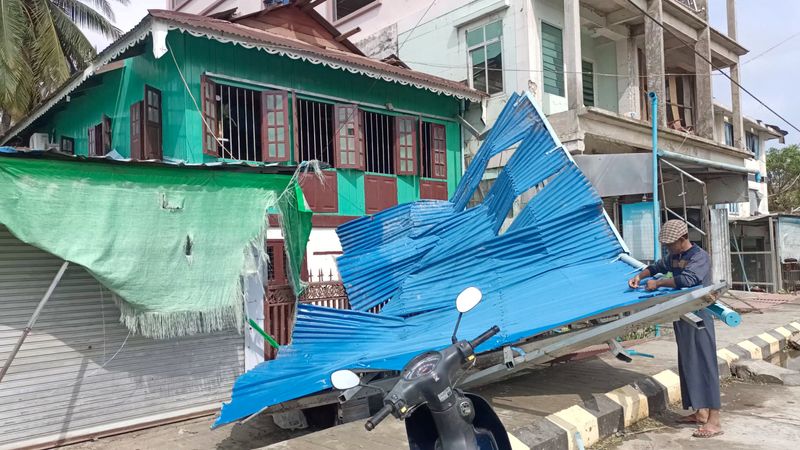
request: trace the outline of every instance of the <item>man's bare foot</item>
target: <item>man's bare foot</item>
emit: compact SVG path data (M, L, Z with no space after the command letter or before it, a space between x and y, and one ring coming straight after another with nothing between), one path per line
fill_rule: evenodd
M698 411L694 413L683 417L677 420L678 423L689 424L701 424L701 425L706 423L708 418L707 413L703 413L702 411Z
M709 438L717 436L724 434L720 426L707 423L695 431L691 436L698 438Z

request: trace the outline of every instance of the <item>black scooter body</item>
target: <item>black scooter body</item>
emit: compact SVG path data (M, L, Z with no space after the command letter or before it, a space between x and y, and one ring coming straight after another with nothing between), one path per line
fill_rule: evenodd
M511 445L504 426L488 402L477 394L466 393L462 395L466 397L472 402L475 414L473 422L479 450L511 450ZM426 404L422 404L411 412L405 419L406 429L410 450L438 450L442 449L441 437L436 427L433 414Z

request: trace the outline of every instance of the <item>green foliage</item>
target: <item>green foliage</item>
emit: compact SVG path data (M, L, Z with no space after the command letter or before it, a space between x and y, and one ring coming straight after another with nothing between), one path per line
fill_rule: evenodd
M0 0L0 110L14 121L18 120L58 87L73 73L84 68L89 60L95 56L95 51L80 28L96 31L107 37L118 38L121 32L112 23L114 17L108 0ZM130 0L113 0L122 4L128 4Z
M768 188L769 196L769 207L772 212L800 212L800 148L797 144L778 149L772 148L767 154Z

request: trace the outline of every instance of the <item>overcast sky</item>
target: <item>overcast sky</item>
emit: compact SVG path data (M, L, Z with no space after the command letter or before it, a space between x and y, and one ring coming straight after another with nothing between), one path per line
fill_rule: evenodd
M800 29L795 27L800 20L800 0L737 0L738 40L750 53L742 58L741 69L741 84L795 125L800 127L800 108L797 104L797 94L792 91L795 80L800 72ZM166 0L134 0L126 7L114 4L117 25L125 32L136 25L146 13L147 9L166 8ZM789 132L786 143L800 143L800 134L760 105L743 91L742 95L744 115L779 127ZM723 33L727 33L726 0L709 0L710 19L713 26ZM730 107L730 82L721 75L714 75L715 100ZM107 45L107 41L95 35L89 37L100 49ZM787 41L773 49L769 49L787 39Z

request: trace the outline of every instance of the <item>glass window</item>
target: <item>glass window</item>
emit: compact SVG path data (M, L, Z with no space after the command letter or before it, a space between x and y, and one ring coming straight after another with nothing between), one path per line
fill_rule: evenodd
M733 126L731 123L725 122L724 125L725 140L725 144L729 146L733 146L734 144L734 131Z
M338 20L351 14L368 5L376 2L378 0L336 0L334 3L334 20Z
M502 38L502 21L496 21L466 32L466 39L469 55L471 74L471 85L474 89L493 94L503 92Z
M543 75L544 92L560 96L565 96L563 66L564 68L563 41L562 30L543 22L541 31L542 47Z
M585 106L595 106L593 68L593 62L583 60L582 63L583 94L583 101Z
M746 146L749 151L753 153L756 158L760 157L759 139L757 135L753 133L747 132L746 135Z

